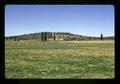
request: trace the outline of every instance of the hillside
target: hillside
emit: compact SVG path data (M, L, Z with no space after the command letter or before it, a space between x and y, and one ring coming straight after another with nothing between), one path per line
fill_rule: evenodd
M72 40L96 40L100 39L100 37L96 37L86 36L74 34L67 32L46 32L47 40L54 40L54 36L55 38L55 40L63 40L67 41ZM28 40L37 39L41 40L41 33L43 32L38 32L40 33L33 33L20 35L14 36L5 37L5 39L9 40L8 39L22 40ZM104 39L114 39L114 37L112 36L108 37L104 37Z

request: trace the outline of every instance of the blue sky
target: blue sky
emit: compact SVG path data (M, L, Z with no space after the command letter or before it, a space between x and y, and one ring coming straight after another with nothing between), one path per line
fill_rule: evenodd
M68 32L81 35L92 36L100 36L100 35L102 32L104 36L114 36L114 29L115 31L114 24L114 6L112 5L6 5L5 8L5 36L11 36L25 34L39 32L45 31L52 32Z

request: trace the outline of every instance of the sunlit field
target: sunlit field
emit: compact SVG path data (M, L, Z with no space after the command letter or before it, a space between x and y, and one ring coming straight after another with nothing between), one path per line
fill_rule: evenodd
M26 78L33 79L63 79L67 78L78 79L105 79L109 78L110 79L116 77L114 76L115 70L114 72L115 67L115 63L114 46L114 41L89 41L50 41L42 42L38 40L30 40L16 41L8 40L6 41L5 42L5 77L8 78L22 79Z

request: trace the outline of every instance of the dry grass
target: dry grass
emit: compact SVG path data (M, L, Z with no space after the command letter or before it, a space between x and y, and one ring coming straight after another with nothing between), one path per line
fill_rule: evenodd
M64 78L88 78L94 79L92 78L103 78L101 79L110 78L114 78L114 41L49 41L45 43L41 42L37 40L32 40L34 41L22 41L24 42L20 45L16 45L18 44L18 42L12 41L6 41L5 44L5 77L8 78L41 78L48 78L48 79L52 78L56 79L57 78L63 79Z

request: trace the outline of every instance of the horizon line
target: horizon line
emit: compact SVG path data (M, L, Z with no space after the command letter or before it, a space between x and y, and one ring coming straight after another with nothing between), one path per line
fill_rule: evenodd
M10 35L6 36L5 34L5 37L17 36L22 35L32 34L44 32L49 32L51 31L40 31L42 32L38 32L28 33L16 35ZM100 37L98 36L93 36L87 35L77 34L69 32L51 32L53 33L68 33L72 34L85 36L94 37ZM114 35L110 35L108 36L104 36L107 37L114 37ZM101 34L102 34L102 33L101 32ZM103 33L103 35L104 35L104 34Z

